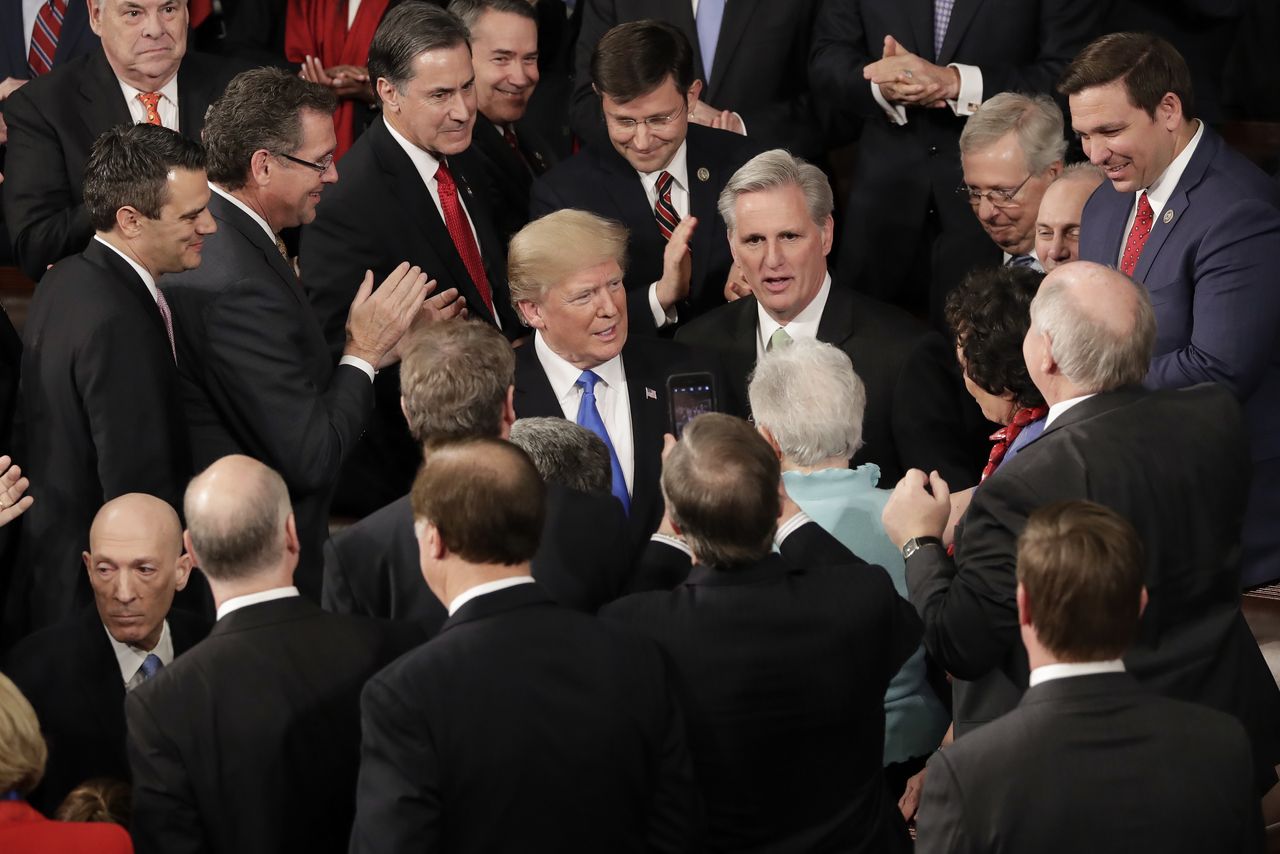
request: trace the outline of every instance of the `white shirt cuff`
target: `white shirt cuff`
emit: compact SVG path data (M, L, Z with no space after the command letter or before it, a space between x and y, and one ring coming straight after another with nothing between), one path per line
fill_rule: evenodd
M879 84L872 82L870 84L873 97L883 110L890 122L896 125L906 125L908 121L905 106L890 104L882 93Z
M343 355L340 360L339 365L349 365L357 368L366 374L371 382L373 382L376 374L375 368L368 362L358 357L350 355Z
M678 319L677 308L673 305L670 310L664 310L656 294L657 282L650 286L648 293L648 301L656 328L661 328L675 323Z
M982 70L977 66L955 63L951 63L948 67L954 68L959 72L960 81L958 94L955 100L946 102L957 116L966 116L974 114L982 104L983 86Z
M804 511L800 511L778 529L775 535L775 544L779 549L787 537L800 527L813 521Z
M732 114L740 123L742 127L742 135L746 136L748 133L745 121L739 113L733 110Z
M660 533L654 533L650 538L652 542L661 543L677 549L685 554L692 560L694 556L688 545L681 539Z

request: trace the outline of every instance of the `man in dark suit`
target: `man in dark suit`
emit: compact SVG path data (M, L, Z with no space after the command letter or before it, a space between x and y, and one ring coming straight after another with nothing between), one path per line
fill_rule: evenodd
M657 21L639 21L618 26L601 38L593 56L591 78L604 112L609 144L594 145L556 167L534 185L530 213L535 217L564 208L586 210L621 222L631 230L625 272L631 319L636 333L694 317L722 304L733 264L715 208L717 196L732 173L761 148L741 136L690 124L689 116L697 104L701 85L694 77L693 51L684 35L672 25ZM687 245L687 274L672 264L686 258L681 249Z
M448 8L461 19L470 32L477 105L471 152L482 166L496 231L504 243L529 221L530 191L534 178L546 172L558 159L525 115L539 81L539 12L525 0L453 0Z
M955 192L962 179L957 141L967 119L983 101L1000 92L1050 93L1059 74L1074 55L1096 33L1107 4L1084 0L1030 0L1013 4L969 0L850 0L825 3L818 14L809 69L816 105L830 133L846 138L862 126L840 249L841 284L929 315L937 328L942 329L944 297L972 268L999 263L999 253L984 236L965 198Z
M1243 584L1250 587L1280 579L1280 403L1280 296L1271 267L1280 249L1280 185L1234 151L1196 115L1189 70L1170 44L1150 34L1118 33L1093 42L1066 72L1060 90L1069 96L1073 124L1091 161L1103 168L1110 181L1091 196L1081 221L1080 258L1118 267L1145 287L1155 307L1157 328L1154 357L1145 381L1150 388L1178 388L1204 382L1218 382L1234 394L1245 409L1253 471L1244 533ZM1140 89L1133 79L1149 80Z
M635 594L605 607L601 617L632 627L658 641L673 662L689 719L690 749L708 814L708 850L775 852L906 852L911 847L903 821L888 793L882 769L884 742L883 698L890 680L919 644L921 623L882 569L864 564L835 543L844 561L796 566L771 552L775 531L802 523L797 507L780 499L780 463L770 446L743 420L712 413L691 421L665 462L662 481L671 526L691 548L696 565L676 590Z
M1121 659L1138 632L1138 618L1146 602L1142 546L1135 531L1119 514L1088 501L1068 501L1032 512L1018 541L1018 625L1031 667L1030 686L1015 710L933 756L928 768L915 848L921 854L1009 854L1034 851L1089 851L1112 854L1142 850L1196 854L1208 851L1262 851L1262 826L1258 802L1250 788L1251 764L1248 739L1237 720L1199 705L1160 697L1139 684Z
M473 69L467 30L455 16L432 4L408 2L391 9L379 27L369 51L369 71L382 105L382 118L365 131L342 160L343 182L329 194L314 223L304 229L300 251L301 279L334 354L343 346L346 313L360 276L368 269L383 277L405 258L421 268L444 289L457 289L470 315L496 325L511 339L524 334L507 296L504 244L496 233L481 181L473 178L478 165L467 154L477 111ZM344 472L338 508L362 516L406 494L421 456L400 413L398 371L382 371L375 385L376 404L372 420Z
M1252 739L1255 781L1260 795L1275 783L1280 751L1280 693L1241 614L1239 603L1239 537L1247 491L1248 457L1240 409L1227 392L1211 383L1180 391L1146 392L1134 387L1146 374L1156 333L1154 313L1144 290L1117 271L1082 261L1060 266L1046 276L1031 306L1031 325L1023 347L1029 373L1050 407L1043 432L979 486L956 532L954 562L938 541L950 512L949 492L943 479L913 470L900 482L882 517L887 534L904 549L909 595L924 619L926 648L953 677L955 732L959 738L1015 707L1028 682L1028 662L1017 635L1015 541L1031 511L1055 500L1089 499L1115 510L1134 523L1146 550L1146 585L1151 599L1124 661L1139 682L1167 696L1202 703L1237 716Z
M629 541L637 550L658 526L663 511L658 485L664 433L674 432L669 420L668 379L675 374L709 373L720 409L737 410L717 359L677 343L628 333L628 302L621 275L628 233L621 225L584 211L562 210L533 221L514 237L510 246L511 294L526 324L535 329L534 342L516 350L514 409L517 417L542 416L564 417L597 433L609 447L612 467L611 491L628 513Z
M818 122L806 75L814 22L826 0L792 0L782 3L759 0L709 0L695 4L687 0L580 0L574 13L581 13L581 29L576 48L577 81L572 112L574 130L581 139L594 141L603 138L599 103L592 90L591 62L598 43L608 31L619 24L646 19L664 20L680 30L694 49L695 76L703 83L703 97L691 112L691 120L703 126L723 126L758 140L760 149L785 146L801 157L820 160L829 148Z
M102 40L101 48L64 65L22 87L4 102L4 115L9 134L3 190L5 219L21 269L31 278L39 281L49 264L83 249L94 233L82 194L90 148L102 131L119 124L149 122L177 130L192 140L199 140L206 110L234 73L216 58L186 53L187 4L150 0L96 0L89 2L90 24Z
M328 614L301 597L293 583L300 545L285 483L276 472L245 456L229 456L218 461L190 483L185 500L186 548L208 578L219 617L208 638L127 698L128 755L134 779L131 833L138 853L188 851L230 852L345 851L351 825L359 748L358 696L366 680L418 639L389 623Z
M94 519L83 560L97 607L31 635L10 649L4 670L33 704L50 751L41 784L27 797L33 806L50 816L71 790L91 778L131 779L125 751L124 697L204 637L210 628L207 620L180 610L171 610L175 592L185 587L191 567L191 557L183 553L182 528L176 511L167 503L147 494L125 494L106 503Z
M990 429L965 391L953 354L941 337L895 308L834 285L826 264L833 236L832 195L828 181L820 170L778 149L753 158L729 180L719 202L727 226L729 247L753 295L733 302L681 329L676 338L720 351L737 400L746 399L747 378L765 351L798 339L834 343L848 354L867 392L862 447L852 460L854 465L870 462L880 467L882 483L893 483L911 466L946 472L968 486L976 483L984 454L984 436Z
M429 454L412 490L422 576L451 614L438 636L372 678L362 694L362 751L351 852L426 850L446 852L543 851L691 851L697 806L682 718L660 650L639 636L555 605L529 572L543 525L544 487L528 456L511 444L492 438L462 440Z
M323 541L327 538L329 508L340 466L363 430L372 405L374 370L396 360L399 341L424 312L425 274L402 263L375 292L368 273L350 309L344 353L336 366L279 240L279 231L310 221L325 185L335 182L332 93L280 69L262 68L238 75L210 111L205 136L212 163L210 208L219 224L219 233L208 243L204 267L166 283L165 292L173 307L185 416L191 434L192 458L197 471L226 454L245 453L278 468L287 482L298 516L302 553L297 579L300 590L315 602L320 598Z
M182 421L169 309L155 282L160 276L199 266L203 243L217 228L209 212L204 153L199 145L163 128L148 125L112 128L94 145L85 189L86 215L96 233L83 252L60 261L39 286L27 316L21 380L21 417L26 436L24 464L36 477L31 493L36 500L25 521L22 551L6 623L36 628L61 620L89 601L89 588L80 564L93 516L105 501L129 492L146 492L176 506L190 469L186 432Z
M515 418L512 402L515 358L506 339L491 326L474 320L432 325L417 336L401 365L402 405L413 435L429 455L452 441L474 437L507 438ZM423 582L418 562L410 499L407 495L337 533L325 546L323 604L330 611L418 621L433 635L448 616L443 605ZM621 594L631 564L622 509L610 494L607 474L603 495L590 494L561 484L548 484L547 513L540 545L532 563L534 577L557 603L590 613Z
M82 3L63 0L46 0L36 3L19 0L0 0L0 103L26 82L97 48L99 39L89 26L89 2ZM43 35L34 36L37 26L42 26Z

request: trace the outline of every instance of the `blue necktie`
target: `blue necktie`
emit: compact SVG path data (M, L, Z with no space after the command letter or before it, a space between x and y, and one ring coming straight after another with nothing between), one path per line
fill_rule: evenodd
M1023 448L1041 435L1045 428L1047 418L1041 418L1022 429L1018 435L1010 445L999 465L997 466L997 470L1012 459Z
M612 474L611 492L621 503L625 513L629 513L629 497L620 462L597 406L594 388L601 378L590 370L585 370L575 384L582 389L582 395L576 419L577 424L591 431L601 438L609 452Z
M699 0L696 16L696 27L706 80L704 82L709 86L726 0Z
M163 664L160 658L156 654L152 653L147 655L141 665L140 670L143 675L144 682L150 679L163 668Z
M1037 261L1033 255L1028 254L1012 255L1007 263L1010 267L1019 267L1031 269L1036 269Z

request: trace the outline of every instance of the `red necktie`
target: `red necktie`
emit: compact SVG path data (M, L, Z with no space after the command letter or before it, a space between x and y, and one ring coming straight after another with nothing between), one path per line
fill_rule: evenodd
M674 207L671 200L671 189L675 179L668 171L663 171L659 176L655 186L657 198L655 202L654 213L659 229L665 239L669 240L674 230L678 225L681 219Z
M1138 196L1137 212L1127 239L1121 261L1121 269L1127 276L1132 276L1135 269L1140 255L1150 233L1154 219L1154 213L1144 190Z
M158 104L162 95L157 92L149 92L145 93L138 93L136 96L146 109L146 122L153 125L162 126L162 122L158 112Z
M528 160L519 146L517 137L509 125L503 127L502 131L504 139L528 170L532 172L532 168Z
M62 23L68 0L50 0L38 9L33 27L28 62L33 78L47 73L52 69Z
M445 164L440 162L436 175L441 207L448 232L471 278L490 313L494 314L492 294L479 249L465 212L459 200L455 181Z

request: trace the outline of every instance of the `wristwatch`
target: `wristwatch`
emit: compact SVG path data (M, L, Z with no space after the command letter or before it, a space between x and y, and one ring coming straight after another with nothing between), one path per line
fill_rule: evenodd
M914 537L908 540L903 546L901 550L904 560L910 559L914 554L922 548L928 546L933 546L942 547L941 538L930 536L923 537Z

